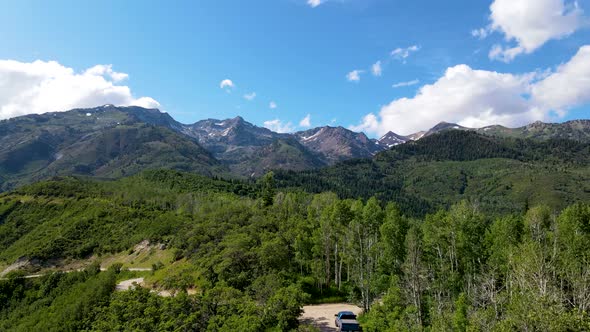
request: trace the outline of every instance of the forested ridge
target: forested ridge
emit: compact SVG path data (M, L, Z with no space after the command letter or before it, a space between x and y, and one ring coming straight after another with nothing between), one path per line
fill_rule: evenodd
M397 147L370 160L348 161L317 172L268 174L256 180L247 181L212 178L171 170L150 170L112 182L80 177L58 177L0 194L0 267L27 261L24 270L10 272L0 280L0 330L19 331L45 330L130 331L314 331L314 327L299 325L302 304L345 300L360 305L365 311L360 318L364 331L582 331L590 329L590 208L588 197L588 145L566 141L537 142L483 137L473 133L450 132L427 137L425 143L417 142ZM143 287L114 293L115 282L137 275L117 264L102 272L98 265L103 257L132 252L137 244L146 240L171 253L171 260L155 263L145 277L150 288L171 291L175 296L165 298ZM64 265L89 261L93 263L80 272L52 272ZM39 278L21 278L41 270L45 275ZM456 152L443 148L454 143Z
M277 185L281 188L300 190L316 193L331 191L344 198L360 198L367 199L374 196L383 201L396 201L405 213L423 217L427 213L432 213L441 208L448 208L453 204L464 199L478 202L482 210L490 214L524 213L530 205L548 205L553 209L561 210L574 201L590 201L590 144L564 139L552 139L544 141L486 136L469 131L449 130L415 141L396 146L389 150L378 154L372 159L349 160L330 167L300 172L275 171Z

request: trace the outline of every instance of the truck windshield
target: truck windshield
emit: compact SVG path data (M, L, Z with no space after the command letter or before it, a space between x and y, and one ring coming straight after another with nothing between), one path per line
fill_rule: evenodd
M356 316L355 315L347 314L343 314L345 315L341 315L341 319L356 319Z

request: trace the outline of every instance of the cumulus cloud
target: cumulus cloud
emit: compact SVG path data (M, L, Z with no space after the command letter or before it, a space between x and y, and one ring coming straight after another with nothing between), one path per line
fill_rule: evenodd
M579 8L577 2L566 4L564 0L495 0L490 7L490 23L489 27L477 30L474 35L485 37L490 31L496 31L504 34L506 40L516 42L516 46L495 45L489 53L491 59L509 62L519 55L532 53L550 40L563 38L568 36L584 25L583 11Z
M382 125L376 115L372 113L369 113L362 118L361 122L357 125L350 126L349 129L353 131L359 132L380 133Z
M255 99L256 98L256 94L255 92L251 92L253 93L246 94L243 96L245 100L251 101Z
M393 88L397 88L404 87L412 86L418 84L420 81L417 79L413 80L404 82L400 82L392 85Z
M347 80L350 82L359 82L360 80L360 75L365 72L362 70L353 70L346 75Z
M397 48L391 52L391 56L395 58L400 60L404 60L408 58L412 53L417 52L420 48L420 47L416 45L412 45L412 46L405 48Z
M381 135L391 130L400 134L408 134L429 128L441 121L456 122L472 125L489 122L494 123L502 120L513 119L527 117L527 102L523 99L522 95L528 92L528 78L513 75L487 71L475 70L466 65L459 65L447 69L443 77L433 84L423 86L414 98L403 98L392 101L390 104L383 106L378 117L372 113L364 117L358 129L361 129Z
M381 76L382 74L382 66L381 61L377 61L376 63L372 65L371 70L372 74L375 76Z
M107 75L115 82L119 82L125 80L129 78L129 75L125 73L116 72L112 70L112 65L97 65L95 66L90 68L85 71L86 74L97 76L103 76Z
M320 0L308 0L307 3L307 4L313 8L314 8L320 5L324 1Z
M299 126L304 128L308 128L311 127L311 116L312 115L308 114L299 122Z
M276 109L278 106L276 102L272 101L269 104L269 108L272 109Z
M227 90L234 88L235 86L232 80L229 79L225 79L220 82L220 88L223 89L229 89Z
M536 105L562 113L569 108L582 105L590 102L590 64L590 44L580 48L576 55L568 62L559 66L555 71L541 81L534 85L532 89L532 99Z
M263 123L264 127L278 133L289 133L294 131L294 128L291 122L285 123L278 119L273 119L275 120L270 120L266 121Z
M94 107L99 105L110 104L125 106L133 105L151 108L156 108L161 105L151 97L134 97L129 86L116 84L128 78L127 74L113 71L112 65L98 65L78 73L73 69L62 65L54 61L43 61L39 60L29 63L10 60L0 60L0 119L4 119L27 114L63 111L75 108Z
M384 134L390 130L401 134L409 134L432 127L441 121L454 122L467 127L481 127L494 124L509 126L518 126L538 120L545 121L555 120L555 115L564 116L569 109L590 102L590 90L586 89L590 81L590 46L583 46L570 61L547 73L527 73L519 75L472 69L466 65L458 65L447 69L444 75L433 84L422 86L414 97L397 99L382 107L379 113L366 115L359 124L350 128L359 131L364 131L380 135Z

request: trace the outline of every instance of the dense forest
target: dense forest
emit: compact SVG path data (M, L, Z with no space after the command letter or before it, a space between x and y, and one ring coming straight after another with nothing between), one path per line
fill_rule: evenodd
M276 184L281 188L306 191L311 193L334 192L342 198L361 198L365 200L375 196L382 201L395 201L403 212L420 218L441 208L448 209L452 205L462 200L476 201L485 214L501 215L526 212L530 206L547 205L552 209L560 210L577 201L590 201L590 144L564 139L552 139L544 141L511 138L491 137L468 131L449 130L415 141L396 146L389 150L378 154L372 159L360 159L345 161L330 167L300 172L286 171L275 171Z
M0 265L7 266L16 261L29 261L28 271L10 272L0 282L0 330L28 331L77 330L102 331L193 331L314 331L313 327L298 325L302 304L346 300L360 305L365 312L360 318L364 331L561 331L590 329L590 206L580 200L561 210L544 205L521 206L520 211L509 213L487 213L478 200L462 199L446 207L429 206L429 210L404 210L407 200L349 199L328 191L316 194L293 189L278 189L272 172L255 182L229 181L173 171L156 170L115 181L103 181L66 177L27 186L0 195ZM101 272L96 261L82 271L49 273L39 278L22 278L47 266L128 251L143 240L158 243L174 253L170 264L155 264L149 278L152 288L172 290L176 296L162 297L146 288L114 293L116 282L134 273L116 264Z

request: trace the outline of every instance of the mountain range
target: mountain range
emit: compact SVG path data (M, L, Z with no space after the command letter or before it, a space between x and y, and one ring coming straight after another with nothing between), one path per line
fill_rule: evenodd
M330 166L350 159L369 158L398 145L449 130L473 131L483 135L511 138L530 138L538 140L547 140L553 138L565 138L587 143L590 139L590 120L578 120L557 124L549 124L538 122L519 128L492 126L476 129L466 128L456 124L443 122L426 131L404 136L391 132L376 140L342 127L325 126L293 133L278 133L252 124L239 117L224 120L212 119L201 120L193 124L183 124L175 120L168 114L153 108L104 106L93 108L23 116L0 121L0 189L4 190L26 183L54 176L74 174L108 178L115 178L134 174L144 169L167 168L203 174L240 177L257 177L270 170L278 169L300 171Z

